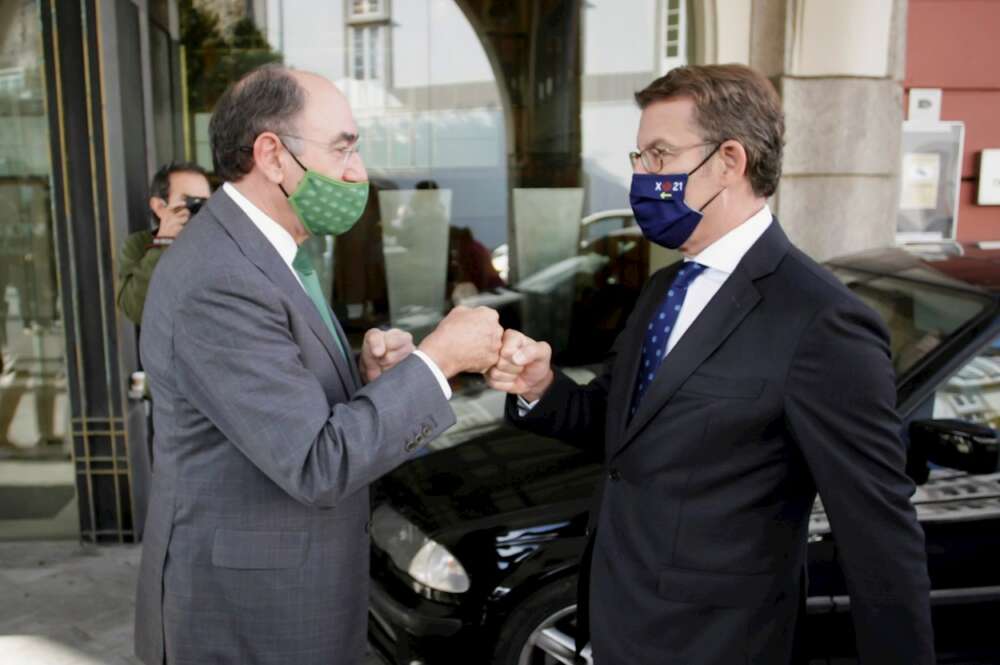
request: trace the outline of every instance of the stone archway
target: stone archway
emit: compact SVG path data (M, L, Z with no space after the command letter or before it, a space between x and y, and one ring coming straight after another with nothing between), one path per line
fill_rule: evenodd
M580 101L581 91L580 15L582 0L455 0L480 38L494 71L502 101L506 126L509 179L511 187L570 187L579 185L581 161Z

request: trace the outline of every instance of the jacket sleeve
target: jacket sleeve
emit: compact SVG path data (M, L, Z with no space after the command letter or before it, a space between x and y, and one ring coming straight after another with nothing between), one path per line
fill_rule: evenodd
M935 662L929 603L929 582L923 533L910 500L915 486L905 474L905 450L899 435L901 427L895 408L895 376L890 357L887 334L876 314L859 303L847 302L820 310L800 340L788 376L786 388L786 420L806 460L830 520L849 591L860 662L882 665L923 665Z
M121 254L117 300L118 305L129 320L140 326L146 297L153 271L164 251L164 247L148 247L150 235L138 233L131 236L127 239Z
M173 363L178 389L259 469L295 499L306 505L331 507L415 455L417 451L455 423L454 415L431 370L414 355L360 390L350 401L330 404L318 379L301 361L300 350L289 329L287 312L270 284L262 285L254 276L219 274L180 298L173 316Z
M508 420L517 427L540 435L559 439L579 447L592 449L596 446L603 446L607 407L607 397L610 384L612 359L606 363L602 373L587 385L581 386L556 368L554 382L546 393L533 408L521 417L516 396L508 396L506 404L506 415Z
M645 326L645 322L636 321L645 301L652 296L661 282L655 274L646 284L624 326L605 357L600 374L587 385L580 385L556 368L554 382L535 406L522 417L519 412L518 401L515 396L509 396L506 403L506 416L509 422L522 429L541 435L559 439L581 448L603 450L608 406L608 398L617 359L629 340L635 339L638 334L636 330Z

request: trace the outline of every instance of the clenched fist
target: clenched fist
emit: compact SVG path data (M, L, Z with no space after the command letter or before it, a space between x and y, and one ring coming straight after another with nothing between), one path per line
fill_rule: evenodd
M397 329L384 330L372 329L366 333L364 340L359 362L362 375L366 383L373 381L406 358L414 351L413 337L410 333Z
M462 372L484 373L498 362L504 329L499 324L499 314L493 309L482 307L472 309L460 306L453 309L441 322L433 332L424 339L419 349L434 361L448 379Z
M555 379L551 364L552 349L548 343L535 341L518 331L507 330L504 334L499 363L486 374L490 387L508 393L521 396L530 402L540 399Z

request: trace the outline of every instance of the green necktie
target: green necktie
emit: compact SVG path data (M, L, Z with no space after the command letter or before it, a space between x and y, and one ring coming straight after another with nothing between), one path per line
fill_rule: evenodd
M318 277L306 250L300 246L292 264L295 271L299 277L304 288L328 328L340 351L346 358L347 356L330 314L330 309L324 297Z

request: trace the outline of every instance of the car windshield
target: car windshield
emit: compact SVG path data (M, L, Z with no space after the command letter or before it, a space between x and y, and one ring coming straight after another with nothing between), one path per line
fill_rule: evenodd
M981 314L991 301L987 295L971 290L939 285L942 277L926 268L926 281L908 272L906 279L831 266L835 275L854 293L881 315L889 330L892 358L897 375L901 375L921 361L948 337Z

